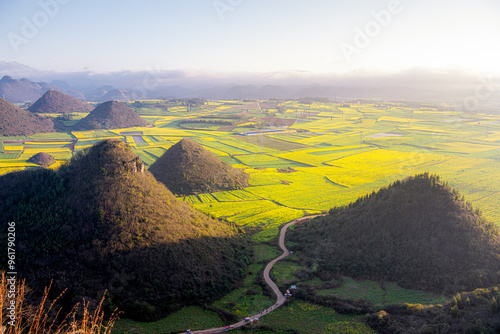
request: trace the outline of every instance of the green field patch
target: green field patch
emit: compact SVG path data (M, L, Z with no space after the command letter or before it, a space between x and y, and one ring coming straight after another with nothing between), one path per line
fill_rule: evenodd
M418 291L405 289L392 282L388 282L390 283L386 283L386 293L385 302L386 304L397 303L423 304L425 305L432 304L443 304L447 301L446 297L429 293Z
M191 195L187 196L181 197L181 201L182 200L191 204L202 204L202 203L198 197L197 195Z
M241 198L231 193L231 191L225 191L221 192L218 192L210 194L219 202L234 202L241 201Z
M123 136L120 136L116 137L106 137L91 139L79 139L75 146L75 150L80 150L85 148L90 147L97 143L102 141L103 140L113 138L120 139L124 141L125 141L124 137Z
M276 156L288 159L305 163L319 167L329 164L329 162L346 157L352 155L358 154L376 149L376 148L371 146L365 145L358 145L352 146L325 149L313 150L307 150L291 152L284 153Z
M277 205L269 201L261 200L255 201L231 202L219 202L214 205L207 203L198 204L194 202L195 207L203 212L211 214L218 218L225 218L231 221L240 223L241 220L250 220L254 215L274 209L278 207ZM190 202L187 198L192 196L188 196L185 200Z
M421 121L420 119L414 118L412 114L410 114L406 117L402 117L382 116L377 119L377 122L391 122L405 124L410 124L416 122Z
M248 201L258 200L262 199L260 196L256 195L251 192L247 190L242 189L240 190L234 190L230 191L231 195L235 196L241 199L241 200Z
M3 160L6 160L16 159L20 157L20 153L23 151L18 151L12 152L14 151L8 151L12 153L8 153L0 152L0 161L0 167L2 164Z
M210 203L217 202L217 199L213 196L212 195L207 193L208 194L198 194L197 196L200 202L203 203Z
M209 141L205 140L197 139L198 142L202 145L208 149L212 149L223 152L229 155L244 154L252 153L252 151L234 146L235 145L230 145L220 142Z
M132 146L132 150L133 150L135 154L137 154L147 167L154 163L157 159L157 157L149 152L148 150L141 149L134 146Z
M6 150L22 150L24 146L24 142L10 142L4 141L3 144L3 149Z
M280 206L270 201L263 200L234 202L223 202L201 203L199 198L195 201L191 195L183 199L191 203L198 209L205 213L210 214L218 218L224 218L241 226L254 227L259 227L264 228L264 234L258 233L251 237L256 241L263 241L270 240L278 234L278 227L287 222L303 216L303 211Z
M303 211L289 208L285 207L277 207L277 208L263 212L258 213L253 215L253 217L245 216L244 218L239 216L234 217L236 223L242 225L255 226L259 226L265 228L276 227L276 228L285 223L295 219L303 217L304 213Z
M238 136L237 138L238 140L247 142L260 147L264 147L275 150L282 151L287 151L306 148L307 146L303 144L296 143L292 141L283 140L279 138L262 135L257 135L253 136Z
M250 175L249 184L252 187L248 188L248 191L252 191L253 187L257 186L278 185L283 183L281 181L280 175L278 175L277 170L273 168L274 169L255 169L247 170Z
M24 143L24 148L27 149L45 149L62 148L66 148L70 146L73 142L74 141L48 141L44 142L42 141L34 142L28 141Z
M167 139L166 138L161 136L156 135L154 136L149 136L150 140L154 143L157 144L164 143L171 144L171 142Z
M116 138L121 136L119 131L98 130L91 130L89 131L73 131L72 134L75 138L82 139L101 138L112 137Z
M260 232L256 233L257 234L252 235L252 240L255 242L267 242L271 240L276 237L279 233L279 228L278 226L274 226L272 227L268 227Z
M379 282L371 281L359 281L346 277L343 285L336 289L332 289L318 290L315 292L319 295L328 296L333 296L344 299L352 299L354 300L363 299L372 301L375 304L383 304L385 299L385 292L381 287Z
M75 125L80 121L78 120L65 120L61 122L67 127L71 127Z
M318 156L322 156L334 154L341 154L346 152L350 152L354 151L357 152L373 148L366 146L361 147L358 145L355 146L347 147L338 147L332 148L316 149L312 150L302 151L302 153L306 153L312 155Z
M222 309L237 315L242 318L255 314L273 305L275 302L268 297L263 295L261 286L247 286L232 291L221 299L212 304L212 306Z
M321 285L325 283L325 282L320 279L320 278L315 276L311 279L303 282L302 283L310 286L311 287L316 288L321 287Z
M299 171L291 173L282 173L274 172L270 170L262 171L262 173L251 173L250 184L254 185L259 184L265 184L260 186L254 186L247 188L247 190L263 198L275 201L287 207L305 210L320 210L327 209L319 204L330 198L337 197L340 191L344 191L345 187L339 182L335 183L323 176L306 172L314 168L301 168Z
M277 248L266 244L258 244L254 246L254 262L269 262L275 258L282 254Z
M473 202L476 207L480 208L485 217L496 224L500 228L500 213L496 208L500 202L500 191L481 198Z
M271 274L274 279L275 283L279 286L290 283L296 281L294 273L299 270L307 268L299 264L291 261L281 260L274 265L271 271Z
M143 150L143 151L148 153L158 158L162 156L166 151L166 149L161 147L151 147Z
M306 167L310 165L289 159L284 159L276 156L265 154L253 154L249 155L238 155L233 157L245 165L254 168L276 168L299 167Z
M279 206L269 201L264 201L272 204L264 211L262 207L255 208L252 213L244 212L230 218L239 225L258 226L266 228L274 226L278 226L286 222L299 218L303 216L303 212L302 211Z
M34 150L28 150L24 151L24 153L20 155L19 159L22 160L27 160L36 154L40 152L44 152L49 154L52 156L57 160L70 160L72 157L72 153L67 147L66 149L54 150L55 149L49 150L44 149Z
M300 333L322 334L323 333L356 334L372 334L377 333L362 322L362 316L339 314L330 308L301 301L293 301L295 302L279 308L271 313L260 319L260 324L275 330L279 330L284 331L289 329L293 329Z
M115 324L112 331L113 334L162 334L172 332L182 332L188 329L196 330L217 327L221 327L225 325L224 323L216 312L207 310L197 306L189 306L183 308L176 312L158 321L146 323L125 319L118 320Z
M290 142L297 143L298 140L310 138L311 137L315 135L313 134L308 132L304 132L302 133L288 133L271 135L267 135L267 137L272 138L283 140Z
M496 150L500 148L500 145L495 146L491 145L462 142L445 142L441 143L436 143L433 148L436 148L445 151L449 152L453 152L467 154L479 153L492 150Z
M192 122L194 123L186 122L181 123L181 127L185 129L200 130L218 130L221 126L221 124L217 123L204 123Z
M28 168L24 167L4 167L0 166L0 175L2 175L13 172L18 171L20 171Z
M61 140L66 139L71 140L76 138L78 137L73 136L71 132L52 132L48 133L39 133L32 135L28 137L22 137L23 139L42 140L53 140L51 139ZM7 138L14 139L14 137L13 137L9 137ZM4 137L3 139L8 139ZM2 139L1 136L0 139Z
M265 264L258 264L254 263L249 266L247 271L247 275L244 280L243 283L244 286L254 286L258 275L260 271L264 269Z
M5 159L7 160L2 160L2 162L0 165L1 168L4 168L18 170L23 169L29 167L39 167L38 165L31 163L27 162L26 160L14 159Z

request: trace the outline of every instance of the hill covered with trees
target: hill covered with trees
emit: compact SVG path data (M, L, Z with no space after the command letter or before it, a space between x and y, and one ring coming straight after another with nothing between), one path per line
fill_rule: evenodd
M2 222L1 239L6 242L6 223L12 221L16 223L17 270L38 293L54 279L53 290L55 294L67 288L67 304L70 305L84 296L92 301L99 300L107 288L109 297L106 302L108 308L118 307L125 312L124 316L142 320L152 320L187 304L202 304L220 297L234 287L242 277L252 256L249 239L234 226L208 217L180 201L166 188L154 179L128 145L119 140L106 140L80 152L69 164L56 171L42 169L11 173L0 177L0 218ZM6 248L0 251L6 257Z
M422 174L392 184L388 187L361 198L348 206L330 209L329 215L317 218L300 226L290 233L288 239L296 243L292 249L302 252L302 261L307 264L317 263L319 270L340 273L356 278L394 281L405 287L440 292L464 291L493 285L500 280L500 250L498 229L491 223L482 218L480 212L474 209L454 190L441 181L439 177Z
M385 310L370 314L365 317L365 322L379 333L420 333L424 334L447 333L479 333L492 334L500 332L500 291L498 286L493 288L477 289L471 292L464 292L456 294L450 302L443 305L429 305L425 306L420 304L398 304L388 305Z
M55 132L53 121L49 119L40 117L20 108L6 100L0 97L0 136L29 136L35 133L50 132Z
M48 167L52 165L56 162L55 158L51 155L47 153L43 152L41 152L34 155L28 159L28 162L30 162L38 165L45 168Z
M240 189L248 185L249 175L241 170L237 169L222 161L192 139L184 138L176 144L171 147L154 163L149 167L149 171L161 182L165 184L170 190L176 194L191 194L203 192L210 192L235 189Z
M90 114L76 123L74 128L78 130L112 129L126 128L135 126L140 127L148 126L149 123L143 119L131 108L121 102L115 101L108 101L98 105Z
M93 109L92 105L81 101L71 96L58 91L53 89L49 90L32 105L27 109L30 111L36 113L90 113Z

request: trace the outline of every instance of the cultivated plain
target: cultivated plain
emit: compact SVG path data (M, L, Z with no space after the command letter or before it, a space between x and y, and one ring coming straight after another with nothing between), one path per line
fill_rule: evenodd
M273 302L257 282L265 262L274 256L273 241L281 224L309 214L321 214L333 207L347 204L396 180L420 173L428 172L437 174L460 192L489 220L500 225L500 133L500 116L493 114L470 114L458 113L448 106L364 101L349 104L329 102L297 101L204 101L195 105L178 101L148 100L127 103L153 126L111 130L73 131L71 126L86 114L75 114L73 119L65 121L66 131L21 137L0 137L0 174L27 168L40 168L27 160L38 152L47 152L58 161L50 169L65 164L75 153L104 139L117 138L126 142L147 166L151 165L170 147L184 138L191 138L225 162L249 174L249 187L237 190L192 195L179 198L211 216L234 222L253 235L255 259L242 286L211 306L241 316L267 307ZM405 290L394 284L381 291L377 282L347 279L335 291L324 287L319 293L364 298L381 305L386 302L441 303L447 296L431 295ZM294 318L296 313L314 313L331 332L370 332L370 328L361 328L355 317L333 316L333 310L298 301L263 320L269 326L282 331L279 318ZM169 331L180 331L190 324L188 319L202 318L199 313L206 312L207 324L220 325L221 320L210 310L188 308L169 320ZM274 275L280 286L297 282L296 272L302 268L292 259L276 266ZM115 326L119 333L133 327L152 334L154 324L145 325L123 321ZM307 282L312 286L324 283L312 280ZM297 328L308 325L301 321Z

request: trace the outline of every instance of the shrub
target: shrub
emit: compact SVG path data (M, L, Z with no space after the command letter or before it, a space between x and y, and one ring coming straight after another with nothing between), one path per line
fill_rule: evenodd
M25 280L15 280L15 284L11 284L7 279L5 272L2 272L0 286L0 318L2 326L1 331L4 334L24 333L33 334L43 333L66 334L74 333L85 334L92 334L96 333L105 334L111 333L114 323L119 318L116 309L111 315L108 321L105 321L105 316L102 308L105 297L104 295L92 314L89 306L89 302L83 300L82 305L76 304L68 314L64 316L61 309L57 309L56 305L62 294L58 297L50 302L49 299L50 286L44 290L43 298L38 305L32 306L27 303L27 288L25 284ZM12 300L11 298L12 290L8 290L11 286L15 286L15 310L13 318L9 317L8 305L10 305Z

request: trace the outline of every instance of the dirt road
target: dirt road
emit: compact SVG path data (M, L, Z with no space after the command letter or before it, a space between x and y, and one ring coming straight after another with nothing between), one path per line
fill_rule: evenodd
M254 315L248 317L248 320L242 320L239 322L232 325L232 329L238 328L243 326L247 324L251 321L261 317L268 314L274 310L279 307L284 303L286 299L277 286L270 277L270 272L275 263L279 261L289 255L290 253L285 246L285 237L288 227L305 219L302 218L290 222L283 226L280 232L279 241L279 247L283 250L283 254L282 254L267 264L264 271L264 277L265 281L271 288L277 297L276 303L272 306L266 309L261 312ZM203 330L192 331L191 333L205 333L203 334L221 333L225 332L225 327L221 327L217 328L214 328Z

